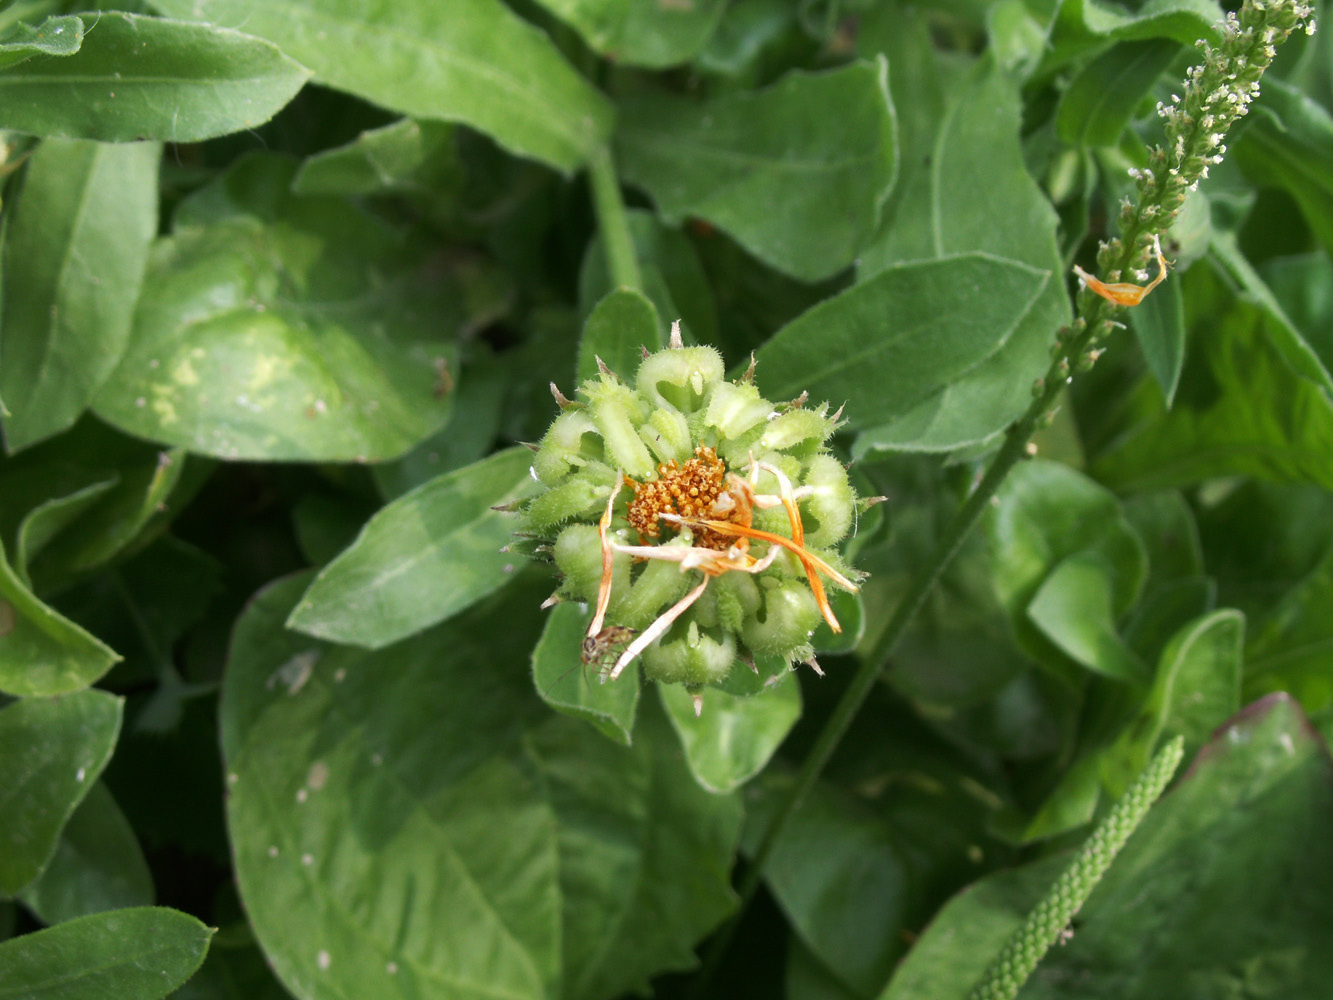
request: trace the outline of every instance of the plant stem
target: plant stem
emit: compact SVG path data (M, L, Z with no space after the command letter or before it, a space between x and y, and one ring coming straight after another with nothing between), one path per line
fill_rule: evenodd
M589 169L594 207L613 286L642 290L642 279L614 164L609 146L603 146L590 158Z

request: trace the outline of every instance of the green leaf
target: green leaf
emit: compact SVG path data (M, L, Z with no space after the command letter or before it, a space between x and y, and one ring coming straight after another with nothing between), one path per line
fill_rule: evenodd
M945 407L955 387L967 387L971 373L1001 353L1024 322L1049 282L1050 273L983 253L967 253L935 260L895 265L814 307L775 333L756 354L764 391L773 398L788 398L808 389L813 399L847 401L845 415L852 428L877 427L891 420L911 418L936 401Z
M1201 316L1196 326L1195 349L1186 364L1173 409L1165 413L1155 386L1140 386L1132 399L1132 422L1111 449L1101 454L1092 465L1096 477L1123 491L1186 485L1217 476L1249 475L1277 481L1313 483L1333 489L1333 408L1324 389L1295 373L1264 331L1269 320L1256 307L1229 299Z
M657 684L660 700L681 742L690 771L702 787L714 793L726 793L738 788L762 771L800 717L802 705L799 683L787 670L761 692L748 696L739 696L717 688L710 688L701 693L703 703L696 709L692 693L680 685ZM747 669L739 663L733 666L733 671Z
M496 0L454 0L447 4L413 0L368 9L356 0L289 0L257 6L247 0L156 0L155 6L169 14L224 24L244 24L247 31L268 39L315 72L315 80L411 117L462 122L486 133L512 152L538 159L566 172L580 165L609 134L612 114L606 100L565 61L547 37Z
M1088 0L1064 0L1058 6L1050 26L1046 56L1036 75L1044 76L1073 59L1102 47L1109 41L1138 41L1150 39L1170 39L1181 45L1192 46L1201 38L1216 46L1219 40L1218 25L1224 17L1224 10L1213 0L1151 0L1133 12Z
M0 691L21 696L47 696L79 691L96 681L121 657L95 637L38 599L13 570L0 545Z
M1117 796L1146 766L1157 745L1178 735L1184 737L1187 754L1192 754L1206 743L1214 731L1239 710L1240 702L1244 615L1232 609L1223 609L1191 621L1174 635L1161 654L1151 691L1134 722L1122 733L1115 750L1104 758L1103 779Z
M1186 334L1183 293L1180 281L1168 281L1140 303L1130 314L1130 322L1149 369L1162 391L1166 407L1171 408L1185 362Z
M379 652L325 646L281 627L303 583L294 578L256 597L238 624L224 681L222 731L229 774L228 817L240 890L256 934L281 981L297 995L396 996L414 988L438 996L609 997L644 988L649 975L694 964L692 946L730 907L729 871L740 819L737 799L706 794L691 778L658 712L643 713L632 749L617 747L582 722L554 714L535 696L525 664L539 621L540 590L523 585L441 627Z
M157 233L158 167L162 148L154 143L105 144L85 141L52 139L41 143L31 158L20 198L12 209L4 239L4 283L11 293L5 296L0 323L4 328L5 362L0 371L0 392L9 411L3 421L6 447L11 453L72 426L119 361L126 344L151 241Z
M287 104L309 77L309 72L269 42L226 28L103 10L89 27L77 52L58 59L32 59L0 71L0 127L38 135L120 142L148 139L179 143L198 141L260 126Z
M1059 562L1049 573L1034 595L1026 610L1027 618L1061 650L1086 668L1117 680L1146 683L1148 671L1118 634L1112 602L1116 573L1101 554L1094 551L1080 551Z
M1262 99L1235 149L1236 160L1248 174L1257 181L1282 187L1297 201L1308 224L1326 251L1333 253L1333 115L1291 84L1278 79L1269 78L1264 81Z
M36 879L55 853L62 828L97 779L112 754L121 724L122 699L91 689L55 698L24 698L0 709L0 813L6 817L2 834L5 849L0 854L0 894L12 895ZM0 985L6 964L0 960Z
M128 349L95 401L95 413L125 432L227 459L369 461L398 456L445 423L451 402L439 385L439 366L455 354L450 335L465 319L449 273L429 263L427 238L393 229L342 200L293 196L287 192L297 165L283 158L258 155L246 158L178 209L175 234L155 244Z
M693 215L704 219L724 230L765 263L808 281L828 277L849 266L874 232L881 207L896 174L895 119L887 84L887 63L880 60L816 74L793 71L765 91L724 95L702 103L660 94L635 96L622 102L616 150L625 180L648 190L666 222L674 225Z
M638 0L538 0L543 6L572 26L593 49L618 64L652 67L666 67L688 60L703 48L716 28L727 6L724 0L693 0L689 3L643 3Z
M192 916L165 907L145 907L111 911L88 916L0 943L0 998L16 1000L157 1000L167 995L194 973L204 959L213 931Z
M884 269L909 261L931 260L979 250L1057 276L1065 271L1056 240L1058 217L1044 193L1027 174L1019 136L1022 111L1016 83L986 58L959 83L931 144L917 152L929 165L906 179L886 211L877 239L862 255L858 281L873 281ZM856 443L857 454L878 448L941 451L979 442L995 435L1030 404L1032 382L1046 370L1053 332L1070 317L1064 281L1051 277L1026 309L1010 309L998 322L993 311L978 309L972 324L989 331L996 350L947 384L931 386L932 392L880 428L865 432ZM957 287L951 294L979 299L993 290Z
M1280 691L1290 692L1312 714L1324 713L1333 705L1333 672L1329 668L1329 655L1333 645L1333 549L1329 549L1312 570L1287 591L1258 622L1245 650L1246 671L1245 690L1249 697Z
M103 784L99 781L89 789L87 796L70 817L61 833L55 853L41 875L21 893L22 900L42 922L51 925L95 913L122 908L151 905L154 901L153 881L133 829Z
M1147 571L1144 544L1123 516L1116 498L1102 487L1069 467L1035 459L1014 468L998 491L998 503L985 521L996 594L1011 616L1020 645L1046 665L1058 667L1062 659L1045 636L1037 632L1027 614L1038 595L1044 593L1048 619L1056 615L1060 575L1086 576L1089 570L1106 574L1107 580L1096 583L1098 601L1106 600L1110 606L1102 611L1102 632L1127 612L1141 593ZM1075 600L1070 614L1080 613Z
M579 344L577 380L581 382L598 374L598 357L611 370L627 380L637 371L645 349L651 353L665 346L660 334L661 323L652 301L638 291L630 288L620 288L614 290L599 302L587 318Z
M291 1000L291 995L280 985L250 933L248 925L241 920L236 926L222 928L212 941L206 958L200 969L171 996L171 1000Z
M1061 141L1068 145L1083 147L1111 147L1118 143L1136 108L1180 51L1179 43L1168 39L1154 39L1113 46L1081 70L1065 90L1056 113L1056 131Z
M58 56L68 56L77 52L83 42L85 30L83 22L79 17L54 15L45 18L41 24L33 26L20 21L0 44L0 71L39 55Z
M624 676L613 682L603 682L600 677L604 665L600 663L585 664L581 658L582 644L592 613L566 601L550 609L541 638L532 653L533 680L539 697L558 712L587 721L614 742L626 746L631 744L640 686L638 668L632 664Z
M450 617L505 584L521 557L500 551L510 541L516 525L513 514L492 509L527 497L536 487L529 473L531 455L525 448L515 447L434 479L387 505L367 523L357 540L317 576L293 612L288 627L335 642L349 643L373 649L387 645Z
M463 169L456 146L456 127L445 123L405 118L382 127L365 131L348 144L313 155L305 160L292 182L292 192L305 195L366 195L396 193L437 197L457 192L463 185Z
M1325 746L1291 700L1277 694L1244 710L1199 753L1189 771L1146 817L1080 913L1066 946L1052 950L1022 992L1024 1000L1107 998L1141 1000L1173 995L1319 997L1333 970L1326 947L1326 908L1333 881L1327 834L1333 818L1333 773ZM963 1000L992 956L1048 889L1068 858L1057 853L1023 868L986 877L949 901L919 940L882 995L883 1000Z
M1333 771L1325 745L1294 703L1280 694L1248 707L1206 746L1177 787L1152 810L1087 902L1072 941L1049 954L1024 991L1025 999L1108 998L1131 1000L1189 995L1232 996L1267 992L1270 996L1317 997L1333 974L1333 957L1325 947L1327 902L1333 889L1333 860L1328 849L1328 832L1333 821Z

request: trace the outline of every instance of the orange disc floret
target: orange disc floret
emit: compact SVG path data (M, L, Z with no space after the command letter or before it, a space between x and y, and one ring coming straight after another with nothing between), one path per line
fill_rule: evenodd
M664 512L690 518L730 520L719 507L734 508L734 504L717 503L725 490L726 468L712 447L700 445L683 465L674 460L659 465L657 479L641 482L625 477L625 483L635 491L628 508L628 521L642 539L658 538L661 526L660 517ZM734 540L705 528L695 528L694 544L700 547L724 550L730 547Z

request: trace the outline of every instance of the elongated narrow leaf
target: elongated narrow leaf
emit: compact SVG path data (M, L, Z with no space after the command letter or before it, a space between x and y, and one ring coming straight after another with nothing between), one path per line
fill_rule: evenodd
M1045 371L1053 332L1069 318L1069 306L1056 239L1057 217L1045 194L1027 174L1020 142L1021 108L1016 84L990 59L983 59L960 83L930 145L911 152L929 164L894 194L875 242L862 255L859 281L872 281L883 269L907 261L919 261L972 251L984 251L1049 273L1052 277L1028 309L1008 313L998 324L994 314L978 308L974 324L990 329L998 348L980 364L946 383L931 386L931 394L857 440L856 452L879 449L948 450L987 439L1003 428L1030 403L1032 382ZM987 289L955 288L955 295L977 297ZM892 337L895 328L886 321L882 327Z
M154 5L168 14L223 24L244 24L246 31L268 39L315 72L317 81L413 117L463 122L494 137L504 147L567 171L579 166L610 131L611 110L604 98L578 75L543 34L510 11L500 0L410 0L371 8L355 0L286 0L258 5L245 0L159 0Z
M0 127L39 135L121 142L146 139L174 142L198 141L262 125L287 104L308 78L310 72L268 42L228 28L115 12L100 12L77 52L59 59L32 59L0 71Z
M653 67L665 67L690 59L704 47L721 18L726 7L725 0L692 0L686 3L646 3L639 0L538 0L542 5L574 27L590 46L616 63Z
M1028 318L1051 275L1019 262L974 253L894 266L820 304L778 331L756 354L766 391L775 398L788 398L808 389L812 398L847 401L846 416L853 428L875 427L913 413L928 401L952 396L954 385L966 384L968 375L1001 352Z
M425 238L394 229L339 199L300 197L286 193L297 166L285 158L254 155L177 209L177 233L155 244L128 349L95 401L95 413L128 433L226 459L371 460L395 457L443 425L451 400L440 373L455 353L453 336L464 321L462 298L451 287L453 274L430 260Z
M435 629L378 652L326 645L282 628L304 582L298 578L272 587L253 601L235 631L223 694L222 729L229 780L228 821L241 894L257 937L280 979L296 996L395 997L613 997L646 988L648 976L694 964L693 945L730 907L729 866L739 832L739 801L703 792L692 779L655 704L638 720L633 748L618 747L582 722L553 713L534 693L526 661L542 619L536 607L545 589L523 584Z
M45 696L77 691L92 684L120 659L118 654L82 628L39 600L11 568L2 546L0 546L0 691L21 696Z
M728 95L703 103L658 94L625 101L616 142L625 179L648 190L668 223L697 215L729 233L764 262L806 280L828 277L848 266L873 233L896 172L895 118L887 86L887 63L859 63L817 75L793 72L763 92Z
M108 910L151 905L154 901L153 880L133 830L104 784L98 782L89 789L87 796L69 818L61 833L55 853L42 874L22 892L23 902L45 923L49 925Z
M37 877L54 855L62 827L96 780L110 758L121 724L122 700L100 691L83 691L57 698L24 698L0 709L0 815L6 817L0 835L5 850L0 851L0 894L13 895Z
M638 668L633 664L614 682L603 683L600 676L606 665L600 662L583 663L582 646L592 612L567 601L549 610L545 629L532 654L533 679L539 697L557 711L587 721L609 738L622 745L630 746L640 691Z
M0 70L37 56L68 56L77 52L82 44L85 30L82 19L75 16L52 16L35 26L20 22L0 45Z
M118 362L126 344L151 241L157 233L157 181L161 147L155 143L106 144L79 140L47 140L39 145L28 166L25 182L5 233L3 264L6 294L0 319L0 344L5 364L0 369L0 393L9 412L3 422L6 446L10 453L71 426Z
M289 627L333 641L378 648L440 622L500 587L514 570L517 557L500 551L511 539L515 526L514 515L491 508L525 498L536 487L529 473L531 453L523 448L513 448L430 481L386 506L370 520L352 546L320 572L292 614Z
M213 931L192 916L168 908L146 907L110 911L88 916L0 943L0 997L11 1000L160 1000L192 975L204 959Z

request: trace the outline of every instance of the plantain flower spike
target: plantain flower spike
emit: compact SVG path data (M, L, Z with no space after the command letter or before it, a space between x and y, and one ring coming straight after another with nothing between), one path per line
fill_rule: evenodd
M537 447L531 472L544 488L523 509L524 533L551 555L562 577L556 599L584 601L593 611L581 648L582 661L599 665L603 681L616 679L637 658L648 678L698 689L723 682L733 669L753 670L757 659L789 665L814 658L810 638L820 622L842 629L828 598L828 587L856 591L858 575L842 562L836 548L854 526L858 503L844 467L828 448L841 417L826 405L810 408L803 397L781 405L762 398L751 374L728 381L720 353L708 346L684 346L677 321L668 348L645 356L632 383L598 362L598 371L568 400Z

